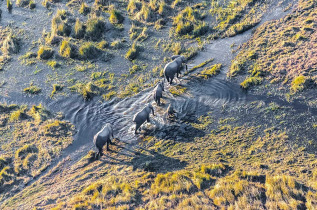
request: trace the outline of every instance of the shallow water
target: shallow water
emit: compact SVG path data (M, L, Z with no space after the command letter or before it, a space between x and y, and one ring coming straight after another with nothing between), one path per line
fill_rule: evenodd
M0 96L0 102L32 105L41 103L49 110L53 112L63 112L65 115L65 119L70 121L76 126L77 132L75 135L73 144L64 150L61 157L53 162L51 166L52 167L65 157L70 156L71 160L75 161L79 159L91 149L93 149L93 136L102 128L105 123L109 123L113 124L115 138L128 143L136 142L137 138L134 134L134 124L132 121L133 116L145 106L149 102L153 103L152 92L153 88L149 88L132 97L124 99L118 102L113 100L109 102L102 102L96 98L90 101L86 102L79 96L60 97L55 100L41 96L27 96L21 93L8 93L8 96ZM168 103L172 103L176 111L180 113L180 117L188 115L195 115L197 116L205 114L214 108L226 105L239 105L246 102L249 97L238 85L231 82L225 77L231 62L235 55L231 53L231 44L239 45L247 41L252 36L251 29L242 34L228 38L216 40L205 47L205 51L199 53L193 60L189 67L190 68L214 57L213 63L222 63L224 67L219 75L213 78L206 80L190 80L188 76L181 77L176 83L180 83L188 87L188 94L178 97L174 97L166 91L164 95L165 106L158 108L154 106L157 112L155 117L151 116L153 126L156 131L165 125L162 110L167 107ZM268 20L281 18L287 14L281 7L271 6L274 10L269 10L263 17L261 22L258 26Z

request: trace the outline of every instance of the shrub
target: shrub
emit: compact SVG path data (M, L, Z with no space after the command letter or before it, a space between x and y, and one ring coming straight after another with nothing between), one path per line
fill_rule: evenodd
M168 11L168 7L169 8L165 2L166 1L162 0L159 5L158 13L161 15L165 15Z
M136 14L135 18L140 21L144 21L146 22L151 21L152 17L152 13L150 9L146 3L144 2L143 2L141 10Z
M181 42L176 42L172 44L170 50L176 55L180 55L183 50L183 48Z
M103 95L103 97L105 100L109 100L117 94L116 91L111 91L107 93L108 94Z
M78 19L76 19L76 22L74 26L74 37L79 39L84 37L85 35L85 29L83 23Z
M109 19L110 23L115 24L120 24L124 21L124 17L120 14L120 12L114 9L113 8L110 12L110 15Z
M35 2L33 1L35 0L31 0L29 3L29 7L30 9L34 9L36 6Z
M17 6L22 7L28 6L30 2L30 0L17 0L16 3Z
M101 19L97 18L89 18L86 24L86 33L87 37L93 40L98 40L102 38L102 35L105 30L105 24Z
M86 59L92 59L97 57L98 55L99 50L98 52L98 50L92 42L87 42L83 44L79 49L79 56L80 54L81 58Z
M174 95L179 96L183 94L184 94L187 89L186 87L183 87L179 85L175 86L170 87L169 91Z
M57 61L53 60L50 61L49 62L48 60L47 65L53 68L54 69L60 66L60 65Z
M23 169L24 169L28 170L32 165L34 162L38 157L39 156L35 153L29 153L25 158L23 161L23 165L22 163Z
M47 111L41 104L37 106L33 105L29 112L29 113L35 121L36 121L40 122L48 119L50 115L50 113L51 112Z
M9 181L13 178L10 174L11 168L8 166L4 167L0 172L0 186L4 184L4 183Z
M15 159L23 159L30 153L37 153L38 151L38 147L37 149L36 145L32 144L27 144L20 148L15 152Z
M12 122L25 119L27 118L26 109L28 108L25 106L21 106L23 107L19 107L21 108L11 113L9 120L11 122Z
M228 76L232 77L237 75L239 73L244 69L244 67L246 60L244 59L242 60L234 60L231 65L230 68L229 73L228 71Z
M43 6L48 9L50 8L51 4L49 1L50 0L43 0L42 3Z
M258 85L262 83L263 79L263 78L256 76L252 77L249 77L244 80L240 85L242 88L247 89L252 86L254 85Z
M97 46L100 50L102 50L106 48L109 44L107 41L103 40L99 42Z
M130 69L129 67L129 71L130 75L135 73L140 70L141 70L141 67L138 65L133 65Z
M284 176L281 176L267 177L265 185L266 188L267 204L268 209L304 209L302 208L306 206L303 202L304 200L303 193L299 184L292 177L282 175Z
M18 53L20 48L18 39L14 36L11 34L9 34L5 39L3 42L3 44L1 48L2 52L5 54L14 54Z
M119 40L115 40L111 43L111 47L115 49L120 49L123 45L121 41L122 40L117 39Z
M93 96L99 93L98 87L96 86L91 82L85 84L83 83L78 83L73 86L72 86L69 88L73 91L75 91L82 95L85 100L89 100L89 99L93 98Z
M63 87L62 85L57 84L53 84L53 89L51 93L51 97L55 94L57 93L55 92L62 91Z
M64 10L58 10L55 16L53 17L52 22L52 33L55 34L62 36L69 36L71 32L72 28L71 27L67 22L66 24L66 19L68 15L68 13Z
M219 73L222 66L222 64L216 64L210 67L205 68L202 72L201 70L200 76L204 77L206 79L210 77L218 74Z
M91 12L89 11L91 10L89 6L88 8L88 5L84 2L83 1L79 10L79 13L85 15L86 15Z
M38 87L32 84L28 87L23 89L25 90L22 90L26 93L33 94L37 94L41 92L41 88Z
M67 40L63 40L60 46L60 50L59 51L60 55L66 58L75 58L77 53L76 54L75 47Z
M194 26L189 22L187 22L185 23L182 22L178 24L175 30L175 33L180 36L183 35L189 34L194 28Z
M294 93L301 91L304 89L304 85L306 81L306 80L305 76L300 75L300 76L295 77L292 82L291 85L291 91Z
M12 4L10 0L6 0L7 10L8 8L9 12L12 10Z
M139 8L140 4L139 6L140 3L135 0L129 0L128 6L127 7L127 11L132 14L136 12L138 9L139 11L140 6Z
M135 60L139 53L139 50L137 45L135 44L137 43L133 43L133 44L126 54L126 55L125 57L130 60Z
M37 53L37 57L40 59L46 60L51 58L53 56L54 52L52 48L45 46L42 45L42 47L41 45Z
M209 29L209 27L204 21L203 24L201 24L197 26L194 27L193 34L195 37L198 37L203 35L207 33Z

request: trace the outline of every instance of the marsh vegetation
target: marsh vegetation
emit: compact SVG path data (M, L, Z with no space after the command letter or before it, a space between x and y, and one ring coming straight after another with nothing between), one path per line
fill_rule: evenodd
M25 97L27 103L15 104L0 102L0 209L174 209L317 209L316 116L317 112L316 87L316 2L311 0L287 1L226 0L220 1L149 0L112 1L97 0L90 2L45 0L41 3L23 0L0 2L2 14L0 33L0 99L5 101L17 92ZM162 99L162 106L154 106L156 115L132 141L128 141L132 130L130 118L152 97L151 89L163 79L163 69L174 54L184 55L190 68L172 85L167 86ZM95 151L91 150L92 137L90 132L95 131L102 123L115 121L115 145L99 160L95 160ZM225 64L218 58L200 58L201 53L214 43L222 43L248 30L251 38L242 45L231 44L230 51L223 53L218 46L220 55L234 56L230 66ZM280 19L266 22L255 28L271 5L290 11L288 15ZM41 104L31 104L41 100L55 109L61 108L66 113L54 113ZM171 119L164 115L169 104L175 106L176 113ZM235 85L239 86L248 93L239 98L241 93L233 94ZM79 146L75 129L83 136ZM38 22L31 18L38 14ZM213 86L216 90L205 89Z

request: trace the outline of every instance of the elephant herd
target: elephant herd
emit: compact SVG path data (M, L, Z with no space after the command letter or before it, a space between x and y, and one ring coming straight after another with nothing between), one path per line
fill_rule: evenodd
M175 75L175 73L178 79L183 65L186 61L185 57L180 55L172 55L172 61L165 65L164 72L164 77L165 75L164 81L159 82L153 91L153 97L158 106L160 106L160 99L162 98L164 89L164 82L166 78L171 85ZM109 144L113 144L111 141L111 137L113 140L113 129L111 124L107 123L94 137L93 140L94 144L98 150L96 155L96 159L103 155L102 151L105 144L107 144L107 152L109 149ZM136 135L138 130L141 130L141 126L145 121L150 122L150 113L152 113L154 117L154 109L150 102L149 104L145 106L142 110L134 115L133 121L136 125L135 130ZM167 115L171 115L175 113L175 112L170 104L167 110ZM187 71L187 64L186 69Z

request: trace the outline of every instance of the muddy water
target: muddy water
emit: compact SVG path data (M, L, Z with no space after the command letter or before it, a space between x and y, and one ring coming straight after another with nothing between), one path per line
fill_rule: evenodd
M105 123L112 123L115 131L115 137L122 141L130 143L136 142L137 138L134 134L134 125L132 121L133 116L145 106L149 102L153 103L152 94L152 88L149 88L132 97L119 101L101 102L97 98L88 102L84 102L81 96L76 96L64 97L54 100L37 96L32 97L23 95L22 93L9 93L7 97L0 96L0 101L9 103L26 104L32 105L41 103L48 109L54 112L63 112L66 119L72 122L76 127L78 132L75 134L73 144L64 150L61 158L55 161L52 166L56 165L60 160L68 156L74 161L78 160L90 150L93 146L92 140L94 135L100 130ZM248 97L245 92L240 89L238 85L233 83L226 79L226 73L234 56L231 52L231 45L236 44L238 45L248 40L251 36L251 30L234 37L217 40L206 46L204 51L199 53L189 66L190 68L214 57L213 63L222 63L224 67L221 74L216 77L204 81L190 80L188 76L181 78L176 82L188 87L188 94L178 97L174 97L166 91L164 101L165 105L159 108L155 106L157 113L155 117L152 117L152 126L153 132L165 126L163 116L163 112L169 103L173 103L176 110L182 116L194 114L198 116L206 113L216 107L220 107L226 105L238 105L245 102ZM281 8L276 6L276 4L271 4L273 9L268 11L259 25L268 20L281 18L287 14Z

